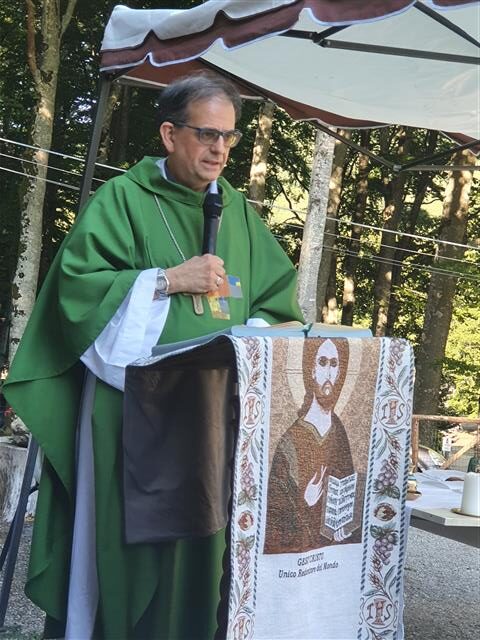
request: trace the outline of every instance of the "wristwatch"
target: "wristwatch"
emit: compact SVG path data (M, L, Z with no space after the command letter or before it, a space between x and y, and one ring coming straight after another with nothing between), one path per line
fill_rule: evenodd
M154 299L166 299L168 296L169 285L170 285L168 278L167 278L165 270L161 268L158 268L157 271L155 292L154 293Z

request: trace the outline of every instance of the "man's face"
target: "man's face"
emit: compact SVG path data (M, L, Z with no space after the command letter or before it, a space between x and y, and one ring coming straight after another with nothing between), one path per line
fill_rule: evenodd
M176 127L170 123L166 122L161 125L160 130L163 142L168 153L168 169L177 182L196 191L204 191L210 182L218 178L223 170L229 155L229 148L225 146L224 140L221 135L215 143L208 145L202 144L199 140L195 130L185 127ZM216 129L222 131L227 131L235 128L235 114L234 107L228 99L219 96L206 100L195 101L189 105L187 117L185 123L193 127Z
M339 360L337 348L332 341L326 340L320 347L315 358L312 376L316 384L314 390L317 401L322 408L330 410L333 406L335 401L334 387L339 375Z

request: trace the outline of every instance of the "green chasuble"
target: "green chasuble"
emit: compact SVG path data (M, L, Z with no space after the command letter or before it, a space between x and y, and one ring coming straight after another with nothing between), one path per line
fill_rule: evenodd
M10 371L4 391L8 401L30 429L45 454L26 593L61 629L65 621L75 496L75 436L85 367L79 359L108 323L143 269L174 266L182 260L155 202L156 193L175 239L187 259L201 253L204 194L163 179L153 157L147 157L126 173L105 183L82 211L58 253L45 282ZM125 545L123 541L121 428L122 424L122 393L97 379L92 420L95 479L96 538L99 597L96 637L115 640L139 638L190 639L211 639L215 631L224 538L223 530L209 538L157 544ZM217 253L224 261L227 274L240 278L243 298L230 298L230 320L214 319L204 298L204 315L194 315L191 296L172 294L170 310L160 342L175 342L245 322L250 317L261 317L271 323L302 319L296 301L296 275L293 266L246 199L220 177L224 206L217 244Z

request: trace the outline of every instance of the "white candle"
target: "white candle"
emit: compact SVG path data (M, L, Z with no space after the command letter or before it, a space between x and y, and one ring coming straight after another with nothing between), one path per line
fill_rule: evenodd
M467 515L480 516L480 473L476 473L470 472L465 475L461 507L461 512Z

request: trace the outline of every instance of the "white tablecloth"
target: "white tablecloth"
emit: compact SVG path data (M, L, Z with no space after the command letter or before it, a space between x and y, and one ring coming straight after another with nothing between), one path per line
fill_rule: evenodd
M410 516L412 508L459 508L461 505L462 497L464 472L455 470L431 469L424 472L414 474L417 481L417 489L421 494L416 500L407 500L406 506L407 510L407 516ZM449 478L461 478L461 480L449 480Z

